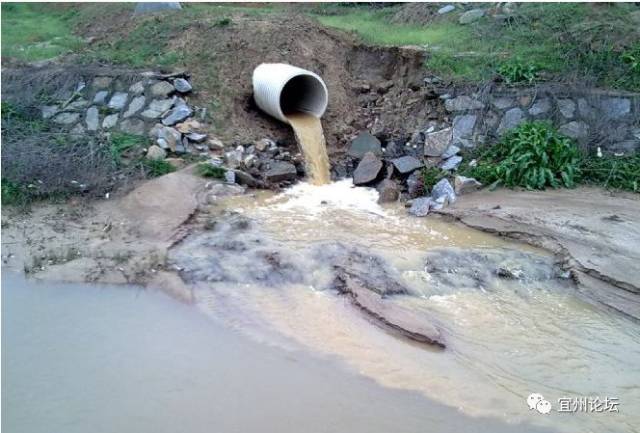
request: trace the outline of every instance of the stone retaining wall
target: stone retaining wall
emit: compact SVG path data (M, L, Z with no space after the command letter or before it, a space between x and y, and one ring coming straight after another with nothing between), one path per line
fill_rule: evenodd
M490 143L496 141L510 129L527 120L549 120L564 134L576 140L583 148L592 149L599 146L603 151L626 154L640 150L640 94L634 93L569 88L556 85L525 88L488 88L478 92L462 92L442 95L447 111L452 113L453 139L455 144L461 147L471 147L485 142Z
M126 80L118 76L97 76L88 82L82 81L78 82L75 90L69 98L56 104L41 107L43 117L63 126L78 134L102 131L114 130L141 135L147 134L155 124L173 125L195 114L204 116L204 112L198 113L187 104L183 96L191 91L191 86L183 75L164 75L153 73L141 73L133 83L130 77Z

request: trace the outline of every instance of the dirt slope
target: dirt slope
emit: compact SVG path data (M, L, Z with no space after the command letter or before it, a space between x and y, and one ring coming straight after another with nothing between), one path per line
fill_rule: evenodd
M578 188L571 190L562 189L536 192L503 190L494 192L484 191L462 197L454 205L438 212L454 218L471 227L524 241L553 251L563 260L585 294L598 302L640 320L640 265L640 250L640 224L637 217L640 213L640 201L636 195L629 193L611 193L597 188Z

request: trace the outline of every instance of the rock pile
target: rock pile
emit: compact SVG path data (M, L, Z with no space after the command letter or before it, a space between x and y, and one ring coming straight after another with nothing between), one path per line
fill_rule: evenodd
M185 99L193 90L186 73L171 74L167 75L149 72L138 75L138 80L132 83L119 76L98 76L93 78L90 83L80 82L71 96L67 99L56 104L41 107L42 117L69 129L73 133L79 134L118 131L138 135L149 134L154 143L148 150L148 157L155 160L164 159L169 152L176 154L190 153L207 150L207 146L218 148L217 142L206 143L205 125L192 118L195 114L202 120L206 113L205 109L190 106Z
M334 174L346 176L352 174L354 185L375 187L379 193L379 202L391 202L406 198L410 207L410 213L417 216L425 216L432 210L440 209L456 200L456 195L467 193L479 188L481 184L474 179L456 175L453 187L447 178L442 179L429 191L425 191L422 170L426 168L438 168L446 175L453 177L463 159L459 154L461 147L457 145L455 128L445 123L432 122L425 130L413 134L409 140L403 144L396 140L388 140L385 144L368 132L362 132L353 139L347 153L348 157L334 168Z

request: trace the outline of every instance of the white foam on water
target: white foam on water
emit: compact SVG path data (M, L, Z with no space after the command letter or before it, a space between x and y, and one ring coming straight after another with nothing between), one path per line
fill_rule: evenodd
M271 205L272 209L283 211L296 211L296 213L318 216L328 211L343 211L381 216L388 216L384 209L378 204L379 193L373 188L354 187L352 179L345 179L328 184L316 185L305 182L298 183L272 199L277 204ZM282 198L286 198L286 202L280 202Z

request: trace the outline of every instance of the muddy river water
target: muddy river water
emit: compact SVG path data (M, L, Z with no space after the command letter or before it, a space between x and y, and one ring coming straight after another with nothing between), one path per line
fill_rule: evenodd
M399 205L380 206L374 189L353 188L349 180L318 186L302 183L278 195L240 196L217 205L222 214L215 230L188 238L174 250L171 259L194 288L199 308L218 320L262 342L292 350L301 347L344 360L350 368L389 388L414 391L471 416L493 417L509 423L524 422L564 431L633 431L640 423L640 328L637 324L588 304L575 295L575 287L554 264L554 259L545 253L434 218L409 218ZM335 262L355 255L373 258L375 267L361 268L364 272L385 268L385 275L408 289L409 295L389 296L390 301L423 315L426 321L436 325L445 339L446 349L439 350L402 339L377 326L330 286ZM616 398L618 412L560 412L567 400ZM526 398L530 393L541 393L552 406L552 412L544 415L527 407ZM507 279L494 276L504 268L510 269Z
M409 218L399 205L378 206L376 190L354 187L347 180L319 186L301 183L279 194L244 195L220 200L211 208L216 224L190 235L170 251L169 263L194 290L195 308L140 289L28 283L9 274L2 277L2 427L8 432L90 431L351 432L493 432L508 431L635 432L640 423L640 325L581 301L571 283L549 254L433 218ZM357 308L334 287L337 268L358 274L376 290L400 286L403 294L388 294L383 300L415 313L442 333L445 349L413 342L389 331ZM597 398L614 402L607 411L561 411L561 401ZM549 414L527 407L527 395L539 392L552 406Z

